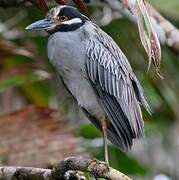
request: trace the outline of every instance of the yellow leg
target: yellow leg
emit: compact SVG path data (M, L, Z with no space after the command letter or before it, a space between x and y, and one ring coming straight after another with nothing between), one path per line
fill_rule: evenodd
M101 119L101 123L103 136L103 142L104 152L105 162L109 165L108 151L107 136L107 119L104 115Z

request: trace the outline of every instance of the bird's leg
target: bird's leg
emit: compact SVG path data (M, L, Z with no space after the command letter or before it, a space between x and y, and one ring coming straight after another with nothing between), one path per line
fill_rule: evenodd
M105 162L109 165L108 151L107 136L107 122L108 124L106 116L103 116L101 119L101 124L103 136L103 142L104 152Z

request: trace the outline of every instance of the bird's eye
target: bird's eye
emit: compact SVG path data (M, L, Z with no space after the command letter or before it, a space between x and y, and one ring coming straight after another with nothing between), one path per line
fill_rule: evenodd
M61 21L67 21L68 19L68 17L64 16L60 16L57 18Z

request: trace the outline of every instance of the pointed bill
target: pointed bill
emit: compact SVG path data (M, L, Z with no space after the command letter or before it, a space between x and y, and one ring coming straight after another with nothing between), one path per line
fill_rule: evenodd
M51 19L47 18L41 20L39 20L29 25L24 29L29 30L44 30L42 29L47 30L54 27L56 24L56 22Z

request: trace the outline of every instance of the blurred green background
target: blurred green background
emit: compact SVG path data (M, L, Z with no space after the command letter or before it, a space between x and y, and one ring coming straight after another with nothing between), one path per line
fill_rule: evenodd
M138 180L151 180L149 179L160 180L171 179L175 180L179 179L179 55L173 52L167 46L162 46L162 64L161 71L164 77L163 81L157 76L153 68L147 74L147 64L148 58L140 42L137 26L127 19L123 17L116 16L114 11L115 18L109 23L101 28L114 38L128 58L136 74L144 88L147 98L152 109L152 116L143 111L144 116L146 137L142 140L136 141L132 150L126 154L121 152L110 144L110 165ZM77 107L74 101L64 88L61 82L59 81L54 68L50 65L47 56L47 49L46 47L48 36L45 32L33 32L25 31L25 27L34 21L43 17L43 14L36 8L32 6L23 6L14 8L0 9L1 16L0 21L0 109L1 116L21 109L30 104L51 108L59 109L64 112L66 120L71 128L73 128L75 136L79 136L82 140L80 144L88 152L93 156L99 159L103 159L102 144L102 140L100 134L88 121ZM179 0L150 0L149 2L155 6L165 17L179 28ZM100 21L102 8L97 8L89 6L90 12L96 22Z

